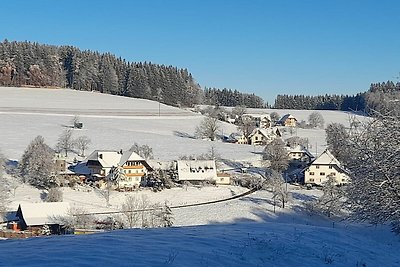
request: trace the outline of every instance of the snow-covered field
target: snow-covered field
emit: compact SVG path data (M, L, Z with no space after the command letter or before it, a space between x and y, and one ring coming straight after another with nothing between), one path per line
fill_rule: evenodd
M333 266L400 266L400 239L385 226L372 227L367 225L351 224L345 221L335 221L309 214L303 209L303 203L321 194L320 190L307 190L294 186L288 186L293 198L286 209L278 209L273 213L272 193L265 191L260 191L239 199L201 206L173 209L174 227L166 229L137 229L83 236L69 236L0 241L0 266L104 266L108 265L135 266ZM11 159L18 159L31 140L38 135L44 136L47 143L54 146L60 133L66 129L74 115L79 115L84 124L84 129L74 131L74 136L87 135L92 141L90 149L128 149L134 142L151 145L155 158L168 160L175 159L182 155L206 153L213 144L223 159L253 162L259 159L260 148L246 145L239 145L193 139L194 130L203 117L197 114L164 105L160 106L160 117L158 113L159 104L152 101L61 89L40 89L0 88L0 151ZM104 199L91 190L62 188L64 199L74 207L79 207L91 212L119 210L127 195L145 195L151 203L168 201L171 206L223 199L244 192L245 188L231 186L175 188L156 193L146 190L126 193L117 191L111 195L110 207L106 208ZM20 185L10 199L9 208L15 210L20 202L41 202L41 191L28 185ZM323 129L297 129L297 135L308 138L313 146L310 152L321 152L325 145L325 134ZM348 114L343 112L321 111L326 123L335 122L348 123ZM311 111L278 111L279 114L290 113L302 120L306 120ZM234 125L225 123L221 125L225 135L236 131ZM267 113L273 110L257 111Z

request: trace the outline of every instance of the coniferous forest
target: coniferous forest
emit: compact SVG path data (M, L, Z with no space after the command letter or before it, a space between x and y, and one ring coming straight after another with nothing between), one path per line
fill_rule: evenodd
M83 51L73 46L61 46L45 45L32 42L11 42L4 40L0 45L0 86L56 87L69 88L78 90L93 91L117 95L155 100L174 106L191 107L197 104L204 104L224 106L242 106L252 108L262 108L269 107L262 98L253 94L244 93L230 89L207 88L201 89L187 69L180 69L176 67L156 64L149 62L130 62L109 53L103 53L87 50ZM316 96L294 95L278 95L272 108L279 109L301 109L332 110L383 111L400 97L400 83L389 82L373 83L367 92L354 95L320 95Z
M275 101L274 108L281 109L297 109L320 110L331 110L354 111L363 111L371 114L375 112L385 113L389 110L393 110L392 107L394 103L399 101L400 97L400 82L395 83L391 81L386 82L378 83L372 83L368 91L351 96L347 95L320 95L316 96L294 95L278 95Z
M236 97L234 102L227 101L228 97L213 97L211 91L229 94L233 90L226 90L212 89L202 90L187 69L178 69L177 67L154 64L150 62L130 62L109 53L101 53L87 50L83 51L75 47L69 46L62 46L44 45L33 42L10 42L6 40L0 43L0 86L62 87L88 91L96 91L123 96L156 100L170 105L188 107L195 105L213 102L219 105L242 105L248 107L260 107L264 105L263 99L254 95L235 92Z

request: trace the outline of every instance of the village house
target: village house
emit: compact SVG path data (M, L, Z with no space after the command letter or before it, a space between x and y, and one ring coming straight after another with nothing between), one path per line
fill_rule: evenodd
M274 139L282 137L282 135L279 130L278 128L274 127L272 128L265 129L259 128L257 128L253 130L253 131L249 136L250 144L253 145L265 145L273 141Z
M309 164L314 158L314 156L304 147L300 145L297 146L293 148L287 147L289 160L289 163L299 168L302 168Z
M269 114L263 114L265 115L261 115L261 117L259 125L260 128L265 129L272 127L272 120Z
M343 167L339 161L328 151L330 150L325 150L322 154L317 157L305 170L304 175L304 183L306 184L323 185L324 182L328 181L329 177L334 177L336 185L342 185L348 183L350 178L347 171Z
M285 114L278 122L278 124L287 127L296 127L297 123L297 119L293 116L290 114Z
M178 176L177 179L179 181L200 182L207 181L212 183L221 184L230 184L230 176L221 173L218 177L217 170L215 160L178 160L177 163Z
M147 162L135 152L128 150L129 151L96 150L88 156L84 162L83 162L89 171L89 175L95 179L102 179L109 175L111 170L117 170L119 175L118 180L117 189L129 189L138 188L140 185L144 176L153 170Z
M63 202L45 202L43 203L21 203L18 208L16 215L17 221L12 225L13 230L25 230L33 232L40 234L40 233L46 225L51 234L58 234L63 233L64 229L60 219L69 216L70 207L69 203Z

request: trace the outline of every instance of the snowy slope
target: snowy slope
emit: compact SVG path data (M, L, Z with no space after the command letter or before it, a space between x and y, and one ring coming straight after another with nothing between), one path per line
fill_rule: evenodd
M263 222L265 223L246 223L226 225L216 225L163 229L126 230L85 236L70 236L43 238L34 238L26 240L0 241L0 249L2 253L0 260L0 266L233 266L357 266L400 266L399 242L396 237L388 235L384 228L360 228L356 226L349 226L345 228L334 228Z
M211 142L192 138L196 127L204 117L198 114L161 104L159 117L159 103L154 101L115 96L92 92L87 92L63 89L0 88L0 149L8 158L19 159L29 142L38 135L42 135L50 146L54 146L59 135L66 129L74 115L79 115L84 125L83 129L74 131L74 137L86 134L92 141L89 151L96 149L129 149L134 142L151 145L155 158L163 160L173 160L182 155L206 153L212 145L226 158L248 160L257 160L259 156L252 153L255 149L250 146L226 144L219 142ZM222 123L221 128L223 133L227 134L238 131L234 125Z

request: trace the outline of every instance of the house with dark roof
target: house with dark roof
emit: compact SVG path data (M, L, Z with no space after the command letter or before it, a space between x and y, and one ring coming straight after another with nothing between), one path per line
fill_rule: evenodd
M93 176L99 179L105 178L112 171L118 171L117 189L128 189L139 188L144 176L153 170L151 166L139 155L131 150L126 151L100 150L95 150L85 159L83 163L86 167L90 176Z
M70 208L69 203L65 202L46 202L42 203L20 203L16 213L18 229L23 230L27 230L40 233L41 230L46 226L49 230L51 234L59 234L63 232L62 218L69 216Z
M283 126L290 127L296 127L297 123L297 119L293 116L290 114L285 114L278 122L278 124Z

